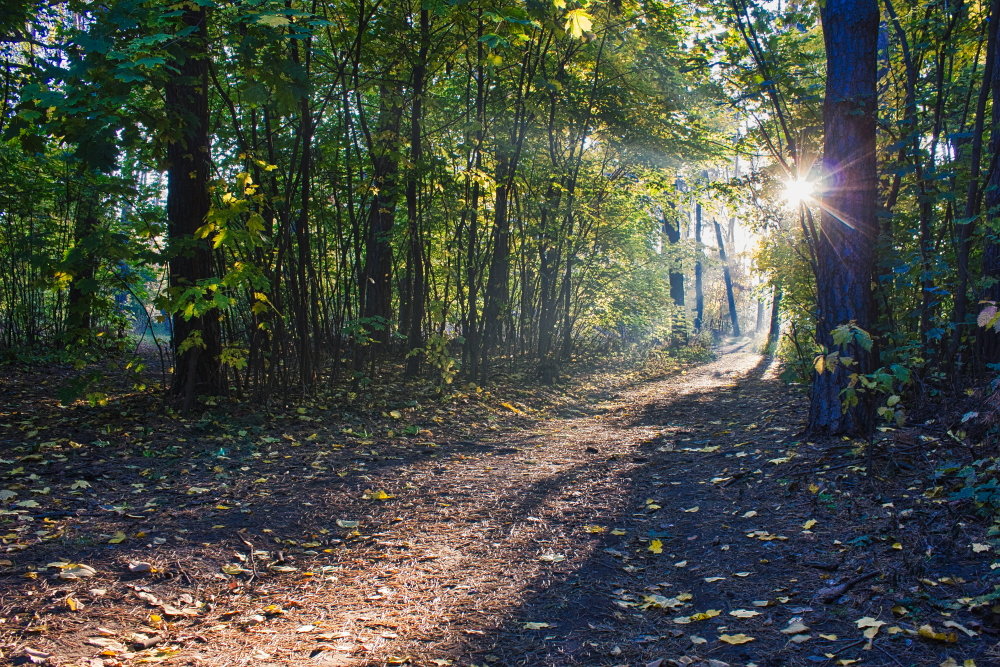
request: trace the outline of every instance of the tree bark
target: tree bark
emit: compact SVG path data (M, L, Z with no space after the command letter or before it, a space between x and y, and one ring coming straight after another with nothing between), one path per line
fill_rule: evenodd
M825 139L823 165L825 184L822 199L821 232L817 240L817 340L825 350L834 351L833 329L850 322L870 333L874 318L873 279L877 225L876 213L877 181L875 144L876 134L876 82L879 11L875 0L828 0L821 10L827 61L827 83L824 111ZM854 407L842 407L842 391L849 386L852 374L870 372L875 354L868 353L855 340L841 347L841 356L851 357L856 364L849 368L843 364L814 375L811 392L810 429L815 432L859 435L868 432L872 425L872 403L864 397Z
M997 164L1000 157L1000 51L997 47L997 39L1000 28L1000 0L993 0L991 4L989 32L989 41L993 46L992 52L988 49L987 55L992 61L989 83L992 94L992 126L990 143L991 167L985 193L985 212L988 229L997 229L1000 218L1000 169ZM987 236L987 241L984 249L982 273L988 285L981 298L1000 304L1000 245L995 234ZM980 328L978 341L981 364L994 364L1000 362L1000 333L993 327L988 329Z
M406 359L405 376L416 377L420 368L420 358L413 352L423 346L423 322L425 313L426 285L423 261L425 246L419 215L418 189L423 157L422 141L423 100L426 69L430 38L429 25L429 11L422 8L419 14L420 42L417 59L412 72L412 99L410 130L410 146L411 164L407 175L406 196L409 239L408 254L408 319L407 346L411 355Z
M208 239L195 239L195 233L204 223L210 208L209 181L211 164L209 130L207 20L207 8L192 5L180 17L181 27L194 27L195 31L175 43L174 66L178 73L169 78L165 87L166 112L175 130L167 146L167 213L170 244L169 283L171 289L180 292L214 276L212 251ZM174 370L171 393L182 397L184 409L190 409L196 395L214 395L224 393L226 387L220 361L221 347L220 311L214 306L202 314L186 317L183 308L172 315L172 346L174 353ZM208 297L208 293L193 298L200 301Z
M717 220L713 220L719 249L719 253L723 268L723 274L730 317L733 329L733 335L739 338L742 334L739 322L730 267L725 248L725 244L720 224Z

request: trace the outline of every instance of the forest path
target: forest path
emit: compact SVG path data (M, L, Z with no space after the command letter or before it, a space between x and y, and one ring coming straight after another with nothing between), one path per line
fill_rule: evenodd
M911 493L928 485L927 435L917 430L894 451L883 443L877 460L886 473L878 488L865 477L849 441L801 439L806 403L801 391L779 382L769 361L741 342L723 346L717 359L658 379L618 380L533 422L515 405L490 394L386 412L382 421L365 423L317 403L283 413L218 414L187 421L127 404L67 411L34 398L43 385L30 376L9 389L23 398L12 415L25 433L34 428L42 444L8 444L7 499L1 539L8 560L0 563L0 651L15 664L108 667L156 663L207 667L315 665L363 667L404 664L430 666L802 666L818 664L933 665L972 657L984 664L1000 664L1000 649L975 638L991 630L953 604L983 593L991 556L973 525L961 522L937 492ZM965 635L918 636L916 628L927 623L937 632L958 620Z
M482 662L507 665L618 664L683 655L691 645L685 636L671 637L678 627L669 618L724 603L721 591L700 592L675 612L637 610L643 594L673 595L705 586L699 575L717 574L725 569L707 561L707 551L718 551L718 525L739 490L708 482L732 469L728 459L748 452L731 448L751 430L776 444L793 432L783 419L768 425L792 397L777 387L764 359L744 345L731 345L718 359L677 375L621 389L596 405L579 406L524 433L509 433L487 442L467 443L467 451L443 460L426 460L381 474L378 483L396 497L388 501L380 523L373 542L338 573L336 584L305 602L295 621L317 625L336 639L313 657L326 664L378 665L411 659L416 664L467 664ZM291 636L272 627L266 635L244 634L242 664L279 664L309 655L317 642L307 634ZM740 545L767 552L762 543L744 539ZM653 539L660 539L662 555L649 551ZM238 664L230 647L223 663ZM740 560L750 555L734 550Z

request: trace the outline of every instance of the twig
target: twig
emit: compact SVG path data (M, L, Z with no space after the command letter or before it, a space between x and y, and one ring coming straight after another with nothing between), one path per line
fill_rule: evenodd
M822 603L828 603L846 592L855 585L878 575L879 571L874 571L859 576L849 580L841 584L818 590L815 597Z

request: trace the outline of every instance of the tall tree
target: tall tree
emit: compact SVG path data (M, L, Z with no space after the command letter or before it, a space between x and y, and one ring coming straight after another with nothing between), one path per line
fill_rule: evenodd
M172 393L183 398L184 408L190 408L197 394L222 394L226 388L220 362L221 348L220 310L214 304L215 293L207 283L215 276L212 252L208 239L198 237L197 233L204 223L211 207L209 184L211 165L209 129L207 8L190 2L178 18L178 29L172 48L172 65L177 74L168 78L165 87L166 113L173 131L167 142L167 198L166 207L170 246L169 281L175 297L175 311L172 319L173 331L174 369Z
M859 434L872 427L871 401L843 402L842 392L852 383L852 375L872 370L871 339L857 332L835 338L833 329L850 324L870 332L875 317L872 288L877 232L876 203L878 182L876 168L876 73L879 14L876 0L828 0L821 9L827 66L827 80L824 107L825 142L822 166L825 179L819 237L817 241L817 340L828 353L814 375L811 393L810 427L814 432Z

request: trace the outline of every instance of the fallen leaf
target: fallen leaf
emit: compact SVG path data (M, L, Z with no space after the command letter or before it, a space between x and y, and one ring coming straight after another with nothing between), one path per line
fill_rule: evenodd
M786 628L782 629L781 633L788 635L795 635L804 633L808 631L809 627L805 625L801 622L793 619L793 622L789 624Z
M978 553L985 552L990 550L990 545L979 543L974 543L971 545L973 552Z
M729 615L739 618L750 618L755 616L760 615L760 612L744 609L737 609L729 611Z
M754 638L742 633L733 635L725 634L719 635L718 639L723 642L735 645L744 644L755 640Z
M817 520L813 519L808 519L803 525L802 523L802 528L806 530L809 530L818 523Z
M947 643L954 643L958 641L957 633L953 632L944 633L944 632L936 632L930 624L926 624L919 627L917 633L919 636L924 638Z
M128 536L124 532L118 531L108 540L108 544L119 544L126 540Z
M863 636L868 639L873 639L877 634L880 628L886 623L870 617L864 617L856 621L856 625L859 629L863 629Z
M979 634L975 632L952 620L947 620L941 624L945 627L952 628L960 631L970 637L975 637Z
M661 554L663 550L662 546L662 542L658 539L653 539L648 546L649 551L655 554Z
M93 567L83 564L64 564L57 576L62 579L72 580L74 579L87 578L96 576L97 572Z
M544 562L557 563L565 560L565 555L552 552L547 552L540 555L538 559Z
M584 528L585 532L594 534L606 532L606 527L598 525L586 525L582 527Z
M522 625L526 629L533 630L537 630L552 627L550 623L544 622L527 622Z
M339 527L349 529L357 528L361 522L350 520L344 520L340 519L335 522Z
M370 490L366 490L363 495L363 499L382 501L394 498L395 496L386 493L385 491L381 490L374 491Z
M701 507L697 506L693 506L693 507L687 509L683 509L680 511L687 513L695 513L699 511Z

